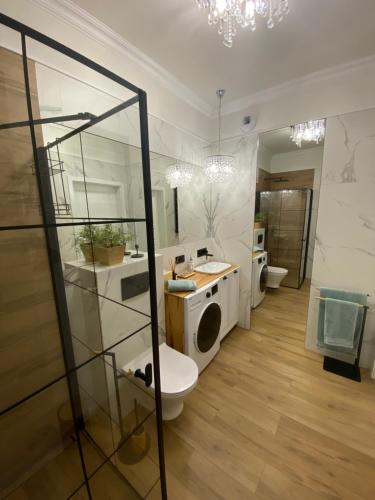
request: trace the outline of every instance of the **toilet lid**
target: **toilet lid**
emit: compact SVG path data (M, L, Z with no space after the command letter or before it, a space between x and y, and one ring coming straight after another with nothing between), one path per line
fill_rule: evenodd
M185 391L190 391L196 384L198 380L198 367L194 360L170 347L164 343L159 346L160 368L161 388L162 396L166 398L178 396L182 396ZM125 373L130 369L134 372L137 367L143 369L149 363L153 364L152 348L147 351L122 368ZM154 390L154 376L153 381L150 387Z
M164 397L172 397L175 395L179 395L192 388L196 385L198 378L198 367L194 360L170 347L164 343L159 346L160 362L161 390ZM154 388L154 380L152 386Z

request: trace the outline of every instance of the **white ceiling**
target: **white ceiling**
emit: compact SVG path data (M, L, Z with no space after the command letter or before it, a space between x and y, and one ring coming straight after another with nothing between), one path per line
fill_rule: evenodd
M300 148L290 139L291 133L291 129L289 126L284 128L278 129L262 133L259 136L259 140L260 144L272 153L272 155L305 149L323 146L324 140L317 144L313 142L303 142Z
M215 27L207 26L207 13L199 10L194 0L73 0L76 4L104 23L172 74L196 94L211 105L217 105L215 92L217 88L227 88L226 102L235 100L309 74L371 55L375 53L375 0L289 0L290 12L286 19L272 30L268 30L260 20L256 31L240 30L231 49L224 47Z

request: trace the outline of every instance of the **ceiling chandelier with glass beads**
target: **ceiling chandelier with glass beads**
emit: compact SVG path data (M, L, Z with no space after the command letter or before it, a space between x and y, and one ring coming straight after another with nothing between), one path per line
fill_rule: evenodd
M168 167L166 173L166 178L171 188L178 188L188 184L191 180L193 176L193 166L187 162L177 161L177 163Z
M219 99L219 111L218 115L219 121L218 146L218 154L207 156L204 168L204 172L208 179L209 183L218 183L223 182L233 175L236 169L235 166L235 161L233 156L225 155L221 155L221 107L222 99L225 93L225 89L221 89L216 92Z
M320 119L318 120L313 120L305 122L295 125L291 127L291 139L298 147L302 147L302 141L310 142L314 142L317 144L323 140L325 135L325 119Z
M289 11L288 0L196 0L199 8L208 10L208 25L218 25L218 33L223 36L223 44L228 47L232 47L233 39L236 35L238 26L244 28L249 27L253 32L256 28L256 17L257 15L266 19L266 24L269 29L273 28L275 24L282 21Z

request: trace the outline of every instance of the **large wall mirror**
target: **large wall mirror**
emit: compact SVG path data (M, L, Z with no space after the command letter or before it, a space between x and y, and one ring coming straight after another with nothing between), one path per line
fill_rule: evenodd
M56 188L61 210L66 211L67 215L76 218L87 217L86 196L90 199L90 218L107 216L110 220L122 217L144 218L144 205L141 148L104 136L99 129L94 132L81 132L80 140L63 142L58 150L52 150L52 162L62 166L62 178L56 176ZM176 165L176 159L150 151L155 250L179 244L178 193L177 188L170 187L166 175L169 167ZM138 245L141 251L147 251L145 224L136 223L125 229L134 238L130 246ZM58 124L50 124L44 127L44 136L46 144L67 132L71 128Z
M50 149L50 164L54 166L54 188L53 192L57 217L82 219L86 217L115 219L120 218L144 218L144 209L142 163L139 135L139 117L137 107L130 107L83 131L76 137L61 143ZM72 78L49 67L36 63L36 70L41 118L48 119L52 122L43 126L43 138L45 144L54 142L85 122L84 118L53 122L53 117L72 115L78 111L82 113L89 111L93 116L119 104L119 99L82 81ZM155 250L179 244L179 229L178 188L171 187L167 179L167 170L178 162L175 158L151 151L150 156L153 209ZM142 253L147 251L146 227L143 222L122 225L122 231L131 238L126 246L133 251L136 245ZM82 257L74 244L80 229L76 229L74 233L64 235L63 261L67 261ZM150 136L155 135L155 127L150 127ZM87 200L91 201L88 214ZM98 81L98 87L104 82Z
M285 287L300 288L303 284L305 279L311 279L321 173L323 157L324 139L317 143L313 141L302 141L300 146L293 141L291 135L291 126L259 134L259 141L255 215L255 227L259 229L263 228L265 235L264 242L260 245L255 242L255 251L262 249L267 251L267 261L269 269L273 267L286 269L287 273L280 284Z

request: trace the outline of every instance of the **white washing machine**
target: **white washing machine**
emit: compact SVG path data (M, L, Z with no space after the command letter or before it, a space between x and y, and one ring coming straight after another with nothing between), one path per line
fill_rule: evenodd
M268 272L267 267L267 252L260 252L253 256L252 271L252 298L251 302L252 308L256 307L263 301L266 291L266 285Z
M220 346L220 334L222 319L222 312L220 290L220 280L216 280L208 285L201 288L184 299L184 331L185 353L195 361L198 365L199 373L206 367L215 356L219 350Z

